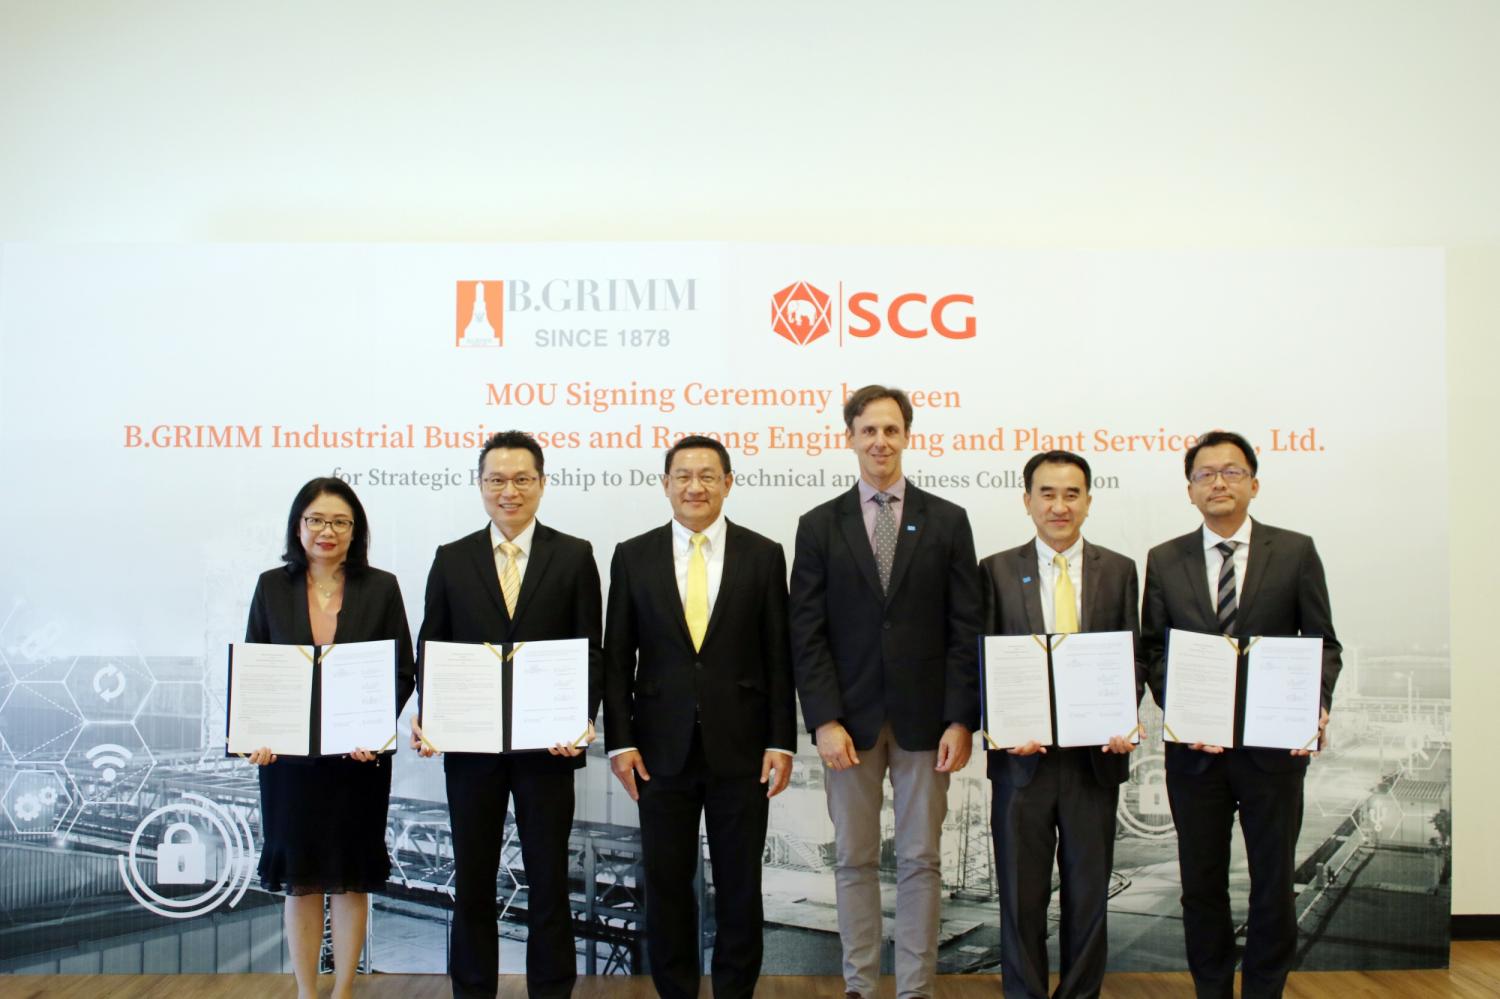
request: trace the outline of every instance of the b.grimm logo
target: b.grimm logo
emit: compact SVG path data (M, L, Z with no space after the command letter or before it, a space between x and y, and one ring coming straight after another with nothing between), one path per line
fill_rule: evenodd
M830 311L831 299L824 291L800 281L774 293L772 300L772 327L775 333L799 345L806 345L831 331Z
M606 314L692 312L697 310L697 278L648 277L628 278L553 277L539 282L511 276L503 280L457 280L454 345L458 347L503 347L506 315L525 324L529 313L564 314Z
M504 305L504 281L457 281L456 334L456 347L503 347Z
M886 330L898 337L911 340L925 339L932 333L947 340L967 340L977 336L977 320L973 311L974 297L970 294L947 294L932 298L922 292L909 291L884 299L879 292L863 290L852 292L845 299L843 282L838 282L838 295L833 297L805 281L798 281L772 295L772 329L774 333L802 347L831 332L838 332L838 345L843 346L845 338L870 339Z

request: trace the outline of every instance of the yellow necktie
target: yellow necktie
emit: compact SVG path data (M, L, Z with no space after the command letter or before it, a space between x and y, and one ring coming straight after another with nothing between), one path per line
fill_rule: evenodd
M520 584L520 577L517 560L520 553L519 547L509 542L501 542L500 549L507 558L501 570L500 583L503 597L509 616L514 616Z
M703 533L694 533L691 538L692 550L689 561L684 605L686 622L696 651L700 649L707 629L709 616L708 603L708 578L706 562L702 548L707 539Z
M1054 633L1076 633L1079 628L1074 589L1069 575L1067 559L1061 553L1054 556L1053 563L1058 572L1054 589Z

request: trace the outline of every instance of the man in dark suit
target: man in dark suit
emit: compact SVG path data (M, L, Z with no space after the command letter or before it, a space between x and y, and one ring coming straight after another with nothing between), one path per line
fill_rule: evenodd
M872 997L878 980L882 927L879 869L883 779L888 769L893 787L897 876L895 968L897 996L932 996L934 991L941 882L939 846L950 775L967 763L978 723L977 642L980 608L972 531L964 510L907 482L900 466L912 419L911 403L902 390L872 384L853 392L843 408L849 445L857 458L861 476L854 488L806 513L799 521L790 593L793 659L804 718L826 766L825 788L835 829L835 876L846 993Z
M454 753L444 756L455 866L449 970L454 997L495 997L498 965L496 881L508 801L513 800L527 882L527 986L530 997L569 996L576 977L576 954L569 901L568 844L574 812L574 771L585 764L582 747L560 744L548 750L494 754ZM480 490L491 523L477 532L438 548L428 579L420 641L511 643L535 640L587 638L589 646L589 711L595 713L602 690L601 610L600 581L589 543L539 524L535 516L545 488L543 450L531 435L510 430L490 436L479 458ZM413 743L426 757L434 752L414 724ZM594 739L592 720L584 744Z
M693 885L700 851L699 818L705 818L714 883L717 930L712 963L713 992L717 999L751 999L762 962L761 864L771 799L787 786L796 745L795 706L788 646L785 560L780 544L722 518L722 506L733 485L728 452L717 440L689 435L667 451L663 483L673 511L673 522L619 544L612 561L606 632L605 735L614 774L639 807L646 886L647 943L655 989L669 999L698 996L698 914Z
M1177 832L1186 949L1198 996L1231 999L1236 955L1228 887L1230 835L1237 810L1245 841L1251 878L1249 916L1243 955L1242 994L1248 999L1281 996L1295 954L1297 930L1293 888L1296 843L1302 820L1304 778L1309 750L1238 749L1243 731L1243 712L1236 712L1236 748L1168 743L1166 752L1168 798ZM1189 499L1204 516L1202 528L1152 549L1148 556L1142 618L1142 638L1153 696L1165 708L1167 632L1171 629L1234 636L1303 636L1323 638L1321 739L1341 663L1322 563L1310 537L1252 521L1247 507L1258 492L1258 460L1252 446L1240 435L1216 430L1198 439L1185 455Z
M993 792L992 821L1000 895L1003 986L1005 996L1048 999L1047 928L1054 854L1061 875L1060 982L1053 999L1079 999L1099 996L1107 961L1107 902L1115 836L1118 788L1129 775L1130 733L1122 733L1102 747L1046 748L1035 742L986 754ZM1059 634L1083 631L1139 633L1137 572L1133 560L1083 540L1081 531L1091 506L1090 467L1084 458L1064 450L1036 454L1023 468L1024 507L1036 526L1036 537L1021 546L989 556L980 563L985 633L1003 635ZM1136 700L1143 693L1144 669L1136 664Z

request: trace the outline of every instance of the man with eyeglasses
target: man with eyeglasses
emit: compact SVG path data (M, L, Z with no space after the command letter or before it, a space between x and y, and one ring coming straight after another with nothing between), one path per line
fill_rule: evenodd
M688 999L699 994L699 921L694 882L700 854L700 816L706 825L713 879L717 930L711 966L715 999L752 999L762 962L761 864L771 799L787 786L796 745L795 707L787 619L786 563L781 545L722 517L722 507L733 486L728 451L713 438L693 435L680 440L666 453L663 485L673 513L672 521L618 545L611 566L605 645L605 736L614 774L639 808L646 895L647 945L655 990L667 999Z
M1198 997L1229 999L1234 995L1235 937L1228 886L1232 827L1237 812L1249 860L1250 900L1242 967L1242 995L1249 999L1281 996L1296 952L1297 926L1293 887L1297 840L1303 813L1303 783L1310 751L1166 744L1167 793L1177 834L1186 950ZM1323 567L1311 537L1253 521L1247 511L1259 488L1255 449L1239 434L1215 430L1200 437L1184 456L1189 498L1203 516L1202 528L1152 549L1148 556L1142 617L1142 640L1153 697L1164 707L1166 642L1169 629L1233 636L1302 636L1323 638L1320 744L1341 662L1341 647L1335 636ZM1243 717L1236 717L1236 732L1243 732Z
M574 771L586 764L581 745L558 744L548 750L499 754L451 753L444 760L455 866L449 973L454 997L495 997L498 983L496 881L508 804L512 800L527 882L526 988L530 997L569 997L576 978L576 953L569 900L568 847L574 813ZM497 644L541 640L587 638L589 647L589 726L583 744L594 740L593 717L602 695L601 600L599 575L589 543L540 524L535 517L545 488L543 451L533 436L516 430L492 434L479 455L480 493L490 523L483 529L437 549L428 579L419 647L429 640ZM441 749L427 743L414 722L412 744L426 757Z

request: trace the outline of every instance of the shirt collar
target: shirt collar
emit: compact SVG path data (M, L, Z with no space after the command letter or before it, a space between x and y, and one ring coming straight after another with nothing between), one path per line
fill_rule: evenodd
M1241 526L1232 537L1226 538L1217 534L1205 523L1202 529L1203 539L1203 546L1205 550L1213 549L1219 544L1225 541L1231 541L1238 542L1240 547L1246 547L1250 544L1252 519L1247 516Z
M1035 538L1035 545L1038 555L1039 564L1043 566L1051 565L1055 556L1061 554L1066 558L1070 567L1078 564L1076 560L1080 557L1083 546L1083 539L1081 535L1066 551L1058 552L1039 537Z
M879 492L864 479L860 478L856 481L862 505L870 502L875 495ZM889 495L895 497L898 503L904 502L904 493L907 479L903 476L883 491Z
M520 557L528 556L532 546L534 532L538 521L533 517L526 527L511 541L520 551ZM489 528L492 552L507 540L501 531L492 521Z
M726 530L726 520L722 514L702 532L707 537L706 546L709 551L717 550L720 546ZM680 552L691 551L691 537L696 533L675 519L671 522L674 542L674 549Z

